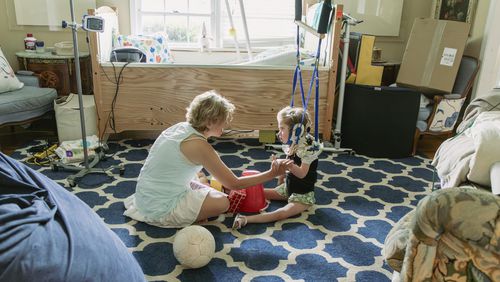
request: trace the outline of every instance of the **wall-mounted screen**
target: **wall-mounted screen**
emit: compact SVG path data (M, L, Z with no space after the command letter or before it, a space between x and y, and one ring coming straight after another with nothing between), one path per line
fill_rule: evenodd
M352 31L379 36L399 36L400 25L403 5L403 0L337 0L333 3L344 4L344 12L349 14L359 20L363 20L364 22L352 28Z
M48 26L61 26L62 20L71 21L70 6L70 0L13 0L14 3L16 20L17 25ZM73 3L75 11L75 21L80 22L83 15L86 14L88 9L95 9L96 5L94 0L75 0Z

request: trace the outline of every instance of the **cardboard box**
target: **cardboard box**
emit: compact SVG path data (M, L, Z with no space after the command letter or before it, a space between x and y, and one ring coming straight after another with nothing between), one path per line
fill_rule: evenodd
M451 93L455 80L468 36L470 25L462 22L430 19L415 19L403 57L403 58L396 82L400 86L416 89L425 93L433 94L442 93Z

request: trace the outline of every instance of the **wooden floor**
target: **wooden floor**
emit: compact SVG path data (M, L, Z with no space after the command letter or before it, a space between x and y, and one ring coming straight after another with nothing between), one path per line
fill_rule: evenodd
M6 126L0 127L0 150L7 155L11 155L16 149L21 148L33 140L45 140L51 143L57 142L57 131L55 122L51 119L42 118L42 119L35 121L27 127L25 126Z
M425 136L422 136L418 144L417 150L417 154L419 154L425 156L426 158L433 159L435 153L440 145L446 138L438 136L427 135L423 135Z

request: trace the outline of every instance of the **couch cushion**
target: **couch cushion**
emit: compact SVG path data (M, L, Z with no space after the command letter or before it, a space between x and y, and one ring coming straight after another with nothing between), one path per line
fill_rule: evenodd
M21 89L0 94L0 124L11 122L16 122L25 120L39 116L53 109L53 102L57 95L56 90L51 88L42 88L26 86Z
M429 105L425 107L420 107L419 110L418 116L417 120L420 121L427 121L433 109L433 105Z
M458 119L459 114L462 106L466 98L462 98L460 99L443 99L438 105L432 122L429 127L429 131L440 132L453 130L454 126Z
M428 127L427 121L419 120L418 120L416 124L416 127L422 132L426 131L427 129L427 125Z

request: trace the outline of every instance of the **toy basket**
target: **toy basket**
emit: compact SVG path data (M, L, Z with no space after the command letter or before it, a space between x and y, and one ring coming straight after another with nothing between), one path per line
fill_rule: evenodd
M242 202L245 198L246 194L244 190L231 190L228 197L230 204L230 206L227 212L227 213L234 214L238 213L240 210L240 206Z

